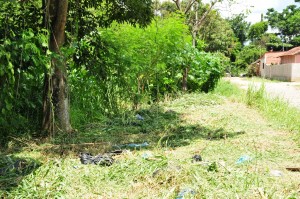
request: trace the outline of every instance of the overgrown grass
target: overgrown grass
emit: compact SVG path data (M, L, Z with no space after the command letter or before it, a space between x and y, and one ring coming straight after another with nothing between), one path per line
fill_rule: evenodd
M263 115L265 117L272 122L274 126L281 129L290 131L295 134L295 138L300 146L300 110L296 108L291 106L286 102L279 98L272 98L267 95L265 91L264 84L258 90L251 86L248 89L245 98L245 103L252 107L258 108Z
M248 87L247 91L242 90L238 88L238 86L232 84L228 81L223 80L219 85L214 92L215 93L220 95L225 96L230 99L236 100L245 104L251 107L258 109L263 116L275 127L279 129L286 130L294 133L294 137L300 146L300 111L296 108L289 105L289 104L278 97L274 98L271 97L266 93L264 83L260 88L255 88L254 85ZM261 78L251 78L251 81L258 81L262 82L269 81L275 82L272 80L261 80Z
M215 94L226 97L233 97L237 99L241 97L242 96L244 91L239 88L238 87L238 86L232 84L228 81L222 80L220 80L219 84L213 92Z
M0 186L0 197L7 198L177 198L181 193L185 193L185 198L299 198L299 173L289 172L285 168L299 165L300 158L297 152L298 148L291 139L289 132L285 132L261 115L256 102L261 96L254 93L258 91L252 90L247 94L229 83L222 81L214 93L206 94L186 94L176 99L163 102L154 106L146 106L136 112L129 112L115 118L96 122L80 127L77 134L65 136L55 139L53 144L33 145L24 147L13 155L6 153L6 161L21 159L40 163L35 167L29 167L23 175L17 175L11 178L12 185ZM94 154L101 153L119 148L122 144L148 142L150 146L135 149L126 147L123 154L115 157L115 163L109 167L103 167L95 165L81 165L78 156L78 152L90 152ZM15 170L10 170L0 173L0 181L11 175ZM241 164L236 163L242 155L248 155L251 159ZM192 161L192 156L201 154L203 161L199 162ZM278 170L281 176L277 177L271 173ZM247 99L251 99L251 106L244 103ZM145 120L138 120L136 114L142 116Z

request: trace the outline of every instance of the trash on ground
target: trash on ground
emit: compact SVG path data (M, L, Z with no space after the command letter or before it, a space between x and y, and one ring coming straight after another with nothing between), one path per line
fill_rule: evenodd
M112 146L117 149L132 148L134 149L139 148L144 148L150 145L149 144L148 142L147 142L143 142L145 143L132 143L117 145Z
M133 148L146 147L150 145L146 142L142 143L132 143L123 145L121 146Z
M251 157L247 155L244 155L240 157L236 162L236 164L241 164L247 162L249 162L253 159Z
M188 189L184 189L179 192L176 198L177 199L183 199L186 198L184 197L188 195L189 196L197 194L196 193L193 189L187 188Z
M198 162L202 161L202 157L199 155L195 155L192 157L193 161L194 162Z
M277 170L271 170L270 173L272 176L279 177L283 176L283 173L281 171Z
M25 174L34 170L40 166L40 164L36 162L24 159L21 159L8 156L0 156L0 177L2 176L11 175L12 173L17 174ZM1 187L1 182L0 185Z
M288 171L296 172L300 172L300 167L290 167L285 169L289 170Z
M136 116L137 121L138 120L142 120L143 122L144 119L145 118L140 115L138 113Z
M148 159L154 156L153 155L151 152L146 152L142 154L142 158L147 160Z
M117 150L115 151L103 154L100 154L96 156L91 155L93 154L87 153L80 153L79 157L82 164L92 164L104 166L110 166L112 165L114 161L113 156L121 154L122 152L121 150Z

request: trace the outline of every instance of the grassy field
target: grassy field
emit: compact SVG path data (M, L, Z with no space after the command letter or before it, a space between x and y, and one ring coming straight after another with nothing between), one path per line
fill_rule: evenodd
M278 120L278 114L287 112L288 107L281 103L262 99L260 92L251 91L245 92L226 82L222 82L214 93L206 94L186 94L175 99L171 99L157 105L143 107L136 113L128 112L117 118L96 123L89 124L78 129L78 133L57 138L53 141L42 144L17 139L11 144L9 150L1 154L0 171L0 198L184 198L300 198L300 172L287 171L287 167L300 167L300 148L296 141L295 134L299 133L297 125L291 128L290 123L293 119ZM113 166L85 165L81 164L78 157L78 152L88 152L96 154L122 148L123 154L116 156ZM129 148L126 144L131 143L146 143L150 144L146 147ZM194 154L202 156L202 161L193 161ZM136 114L142 116L145 120L137 120ZM297 111L291 116L300 118ZM257 105L263 103L269 103L268 109L265 105ZM279 113L272 112L275 106ZM243 162L242 157L248 160Z

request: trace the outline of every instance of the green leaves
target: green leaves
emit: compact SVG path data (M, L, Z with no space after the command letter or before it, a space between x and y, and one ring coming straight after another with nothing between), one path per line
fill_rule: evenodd
M235 35L238 39L241 44L243 45L247 39L249 27L250 27L250 23L245 20L247 16L244 16L246 15L242 13L237 15L228 20Z
M50 67L50 55L46 53L47 46L45 44L47 41L47 31L34 32L31 28L26 30L20 31L20 34L14 38L0 38L0 100L0 117L3 118L0 122L0 133L4 141L7 134L22 133L27 132L30 127L32 131L40 122L35 120L40 117L41 113L36 110L41 110L41 104L42 98L41 94L43 83L43 75Z
M252 25L251 24L249 31L248 36L251 40L252 41L258 40L261 39L262 35L268 30L268 22L263 21L261 22L256 23Z
M290 42L295 37L299 36L300 34L299 19L300 21L300 7L296 5L288 5L282 12L278 12L273 9L274 8L268 9L268 10L266 18L268 19L269 23L272 28L277 28L279 31L284 42ZM299 45L300 43L296 43L294 44Z

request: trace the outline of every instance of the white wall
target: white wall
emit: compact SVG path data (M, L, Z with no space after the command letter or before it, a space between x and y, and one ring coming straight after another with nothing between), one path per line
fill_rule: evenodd
M261 76L265 78L274 79L284 81L300 81L300 64L298 63L294 63L290 64L272 65L267 66L265 65L263 70L262 63L260 67L261 71Z
M292 74L291 81L295 81L300 82L300 63L295 63L293 64L292 65Z

